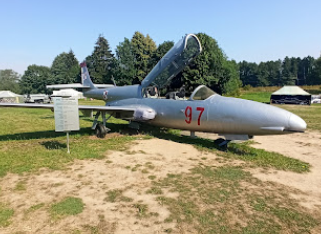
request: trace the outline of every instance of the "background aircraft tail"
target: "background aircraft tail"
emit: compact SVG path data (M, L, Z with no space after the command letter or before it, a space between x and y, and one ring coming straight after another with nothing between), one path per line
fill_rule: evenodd
M85 91L86 91L89 89L106 89L111 88L116 86L109 84L94 84L91 79L89 73L86 63L87 62L82 62L81 64L80 62L81 72L81 84L79 83L67 84L63 84L47 85L46 88L51 89L68 89L72 88L79 89Z
M87 86L91 87L90 88L90 89L94 89L96 88L91 79L89 74L87 66L85 61L81 63L80 62L81 72L81 79L82 85Z

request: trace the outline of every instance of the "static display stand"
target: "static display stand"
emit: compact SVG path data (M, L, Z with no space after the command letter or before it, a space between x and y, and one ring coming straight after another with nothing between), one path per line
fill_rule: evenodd
M69 132L72 131L79 131L80 127L79 126L79 119L78 100L77 98L67 97L69 98L61 97L56 97L53 99L54 103L54 109L55 127L55 131L58 132L66 132L67 136L67 152L70 153L69 140Z

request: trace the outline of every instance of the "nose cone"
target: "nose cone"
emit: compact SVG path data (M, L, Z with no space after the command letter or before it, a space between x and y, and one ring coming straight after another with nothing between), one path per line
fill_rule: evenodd
M294 114L293 113L290 117L289 122L289 128L285 130L299 132L304 132L306 129L307 125L305 121L301 118L298 116Z

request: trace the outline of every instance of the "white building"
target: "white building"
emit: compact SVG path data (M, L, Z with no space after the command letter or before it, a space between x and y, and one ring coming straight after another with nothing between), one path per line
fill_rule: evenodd
M16 94L10 91L0 91L0 103L23 103L23 96L21 95Z
M83 93L77 91L73 89L60 89L62 90L54 91L53 90L53 95L50 97L56 97L54 96L61 97L75 97L79 99L83 99L84 98Z

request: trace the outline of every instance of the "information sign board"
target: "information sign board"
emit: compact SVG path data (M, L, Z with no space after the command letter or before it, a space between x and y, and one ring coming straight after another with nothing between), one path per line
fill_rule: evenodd
M64 132L77 131L80 129L79 124L79 116L78 103L78 99L76 98L68 97L70 98L55 97L54 100L54 109L55 127L55 131L58 132Z

